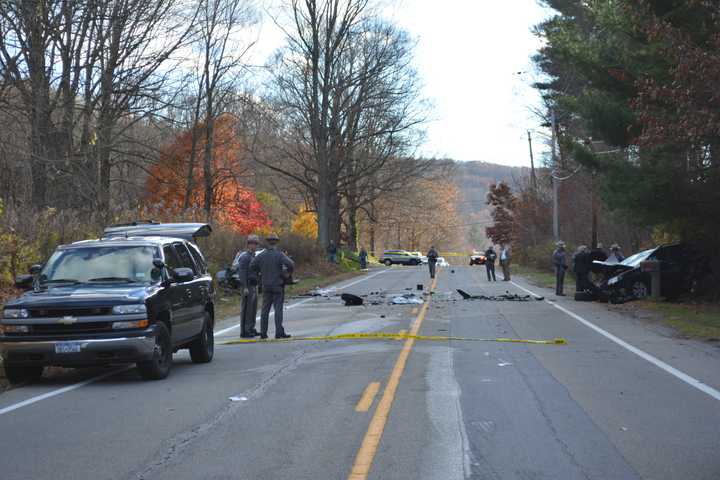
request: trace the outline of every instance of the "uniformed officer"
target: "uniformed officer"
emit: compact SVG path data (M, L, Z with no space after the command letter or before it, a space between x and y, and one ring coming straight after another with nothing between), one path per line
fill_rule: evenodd
M266 239L268 248L254 258L250 264L250 268L256 275L260 275L263 297L263 304L261 314L261 328L260 337L266 340L268 331L270 308L274 310L275 330L275 339L290 338L289 334L285 333L283 326L284 287L291 277L294 270L294 262L276 247L280 237L274 234L269 234Z
M252 338L260 334L256 329L257 299L257 275L250 269L250 265L256 254L260 242L258 236L254 235L247 236L246 249L237 255L233 268L236 273L236 278L242 293L241 320L241 337L246 338Z
M436 271L436 267L439 255L437 251L433 245L431 247L427 254L428 263L429 271L431 279L435 278Z

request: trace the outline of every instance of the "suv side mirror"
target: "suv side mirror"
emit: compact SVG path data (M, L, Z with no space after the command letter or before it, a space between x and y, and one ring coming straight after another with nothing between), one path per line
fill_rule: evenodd
M179 283L189 282L194 279L195 275L192 269L183 267L181 267L173 270L172 276L173 280Z
M161 269L165 267L165 264L163 260L159 258L154 258L153 260L153 264L155 268Z
M24 275L18 275L15 280L15 287L22 290L28 290L32 288L34 277L33 275L26 274Z
M42 269L42 265L37 264L30 266L29 273L32 275L39 275Z

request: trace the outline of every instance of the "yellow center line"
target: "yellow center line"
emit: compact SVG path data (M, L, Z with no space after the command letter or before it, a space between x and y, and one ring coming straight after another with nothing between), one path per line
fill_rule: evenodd
M371 382L366 388L361 398L357 404L355 408L355 412L367 412L371 407L375 397L379 390L380 386L380 382Z
M366 480L368 475L385 427L400 380L403 373L410 353L415 342L415 338L408 338L402 348L387 383L380 401L377 407L356 457L348 480ZM410 331L410 335L417 335L429 307L431 296L427 296L427 300L423 305ZM430 289L431 293L437 284L437 277L433 281Z
M399 331L399 335L401 336L406 334L407 332L407 330L403 329ZM401 339L403 338L399 337L394 340L398 341L403 340Z

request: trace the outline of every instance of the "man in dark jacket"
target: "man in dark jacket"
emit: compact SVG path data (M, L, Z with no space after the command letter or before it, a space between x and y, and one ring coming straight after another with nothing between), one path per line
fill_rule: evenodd
M485 251L486 262L485 262L486 270L488 281L496 281L495 270L495 262L497 258L497 255L492 245Z
M241 319L241 337L246 338L252 338L259 335L256 329L257 299L257 276L250 268L250 264L255 257L255 253L259 245L259 238L255 235L249 235L247 239L247 246L245 250L238 254L233 265L235 276L242 294Z
M367 251L363 246L360 250L359 254L359 258L360 268L363 270L367 269L368 252Z
M253 259L250 265L250 269L257 274L259 274L263 292L263 303L261 315L261 330L260 335L262 339L266 339L268 330L270 309L274 310L275 330L275 339L290 338L290 335L285 333L283 326L284 287L291 278L294 270L294 263L290 258L277 248L278 236L270 233L266 239L269 247Z
M436 267L439 255L437 251L433 245L427 253L428 265L431 279L435 278L436 271Z
M578 249L573 257L573 269L576 279L576 292L582 292L588 290L588 285L590 282L588 276L590 272L591 261L590 251L587 246L581 245Z
M552 259L556 275L556 295L561 296L565 296L564 291L564 278L567 267L565 248L565 243L561 241L557 243L556 250L553 252Z
M326 251L327 249L328 262L333 263L337 263L337 247L334 241L332 240L331 240L328 245Z

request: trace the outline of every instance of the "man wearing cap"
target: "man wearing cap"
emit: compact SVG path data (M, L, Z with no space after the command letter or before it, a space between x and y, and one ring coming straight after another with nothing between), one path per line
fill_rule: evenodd
M236 273L236 278L242 293L241 318L241 337L246 338L252 338L259 335L255 327L256 323L257 305L257 275L250 269L250 265L254 257L259 245L259 237L255 235L248 235L246 243L246 249L238 254L233 264L233 269Z
M565 243L561 241L557 242L555 251L553 252L552 259L556 275L556 295L561 296L565 296L564 291L564 280L565 272L568 268L566 258Z
M439 255L437 251L434 246L431 246L427 254L428 264L430 276L431 280L435 278L436 271L436 267Z
M250 268L256 275L260 275L263 297L263 304L261 314L261 328L260 337L266 340L268 331L270 308L274 310L275 330L275 339L290 338L290 335L285 333L283 326L284 287L294 271L294 262L277 247L280 238L274 234L269 234L266 239L268 248L254 258L250 264Z

